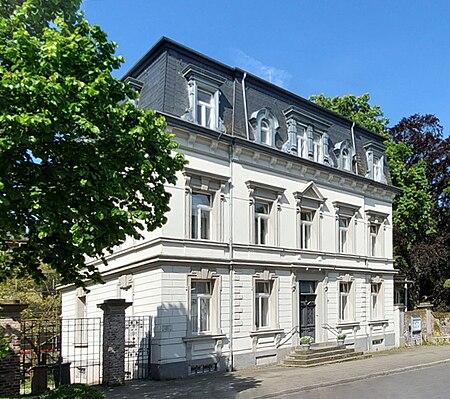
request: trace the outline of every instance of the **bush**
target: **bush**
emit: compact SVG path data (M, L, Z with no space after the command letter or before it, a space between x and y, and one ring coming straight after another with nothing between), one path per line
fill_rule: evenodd
M73 384L71 385L63 385L53 390L45 392L45 393L39 396L39 399L105 399L105 393L94 387L82 384Z

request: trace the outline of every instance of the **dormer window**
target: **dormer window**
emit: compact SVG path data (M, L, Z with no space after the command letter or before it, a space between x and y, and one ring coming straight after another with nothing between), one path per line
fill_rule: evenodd
M386 183L386 177L384 171L384 148L381 144L370 142L364 146L364 150L366 151L367 169L366 177L374 180L381 183Z
M312 157L315 162L323 163L323 139L322 135L318 133L314 133L313 138L313 152Z
M187 81L189 101L189 106L182 118L210 129L225 132L224 124L219 115L219 109L220 87L225 81L225 79L217 75L199 68L193 65L189 65L184 71L183 74Z
M254 138L259 143L270 146L275 146L276 139L276 135L279 127L279 124L277 119L270 109L264 108L253 113L249 121L252 127Z
M349 141L345 140L340 142L335 145L333 151L336 157L337 161L337 168L348 171L352 171L352 165L353 151Z

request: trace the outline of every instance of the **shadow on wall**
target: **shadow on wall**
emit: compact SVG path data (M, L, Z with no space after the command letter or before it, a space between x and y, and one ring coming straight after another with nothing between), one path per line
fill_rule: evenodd
M261 380L250 377L239 377L232 374L234 373L228 373L224 374L216 374L200 376L187 380L162 381L139 380L131 381L124 386L109 389L105 390L107 399L150 398L166 399L187 398L215 398L234 399L241 395L239 393L256 388L261 385Z

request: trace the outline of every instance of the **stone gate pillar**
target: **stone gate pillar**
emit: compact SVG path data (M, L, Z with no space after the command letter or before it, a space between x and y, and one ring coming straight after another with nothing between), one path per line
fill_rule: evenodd
M109 299L98 305L97 306L104 311L103 318L103 384L110 386L124 385L125 380L125 309L133 303L126 302L125 299Z
M0 303L0 334L4 335L10 342L10 352L8 356L0 361L0 396L19 396L20 392L20 383L21 379L20 370L20 349L21 333L20 314L28 305L16 303Z

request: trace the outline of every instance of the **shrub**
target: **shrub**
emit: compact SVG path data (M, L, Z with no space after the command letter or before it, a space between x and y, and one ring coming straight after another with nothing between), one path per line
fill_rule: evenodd
M300 344L305 345L310 345L315 342L314 341L313 337L309 336L304 336L300 338Z
M105 399L105 393L94 387L82 384L73 384L71 385L63 385L53 390L45 392L45 393L39 396L39 399Z

